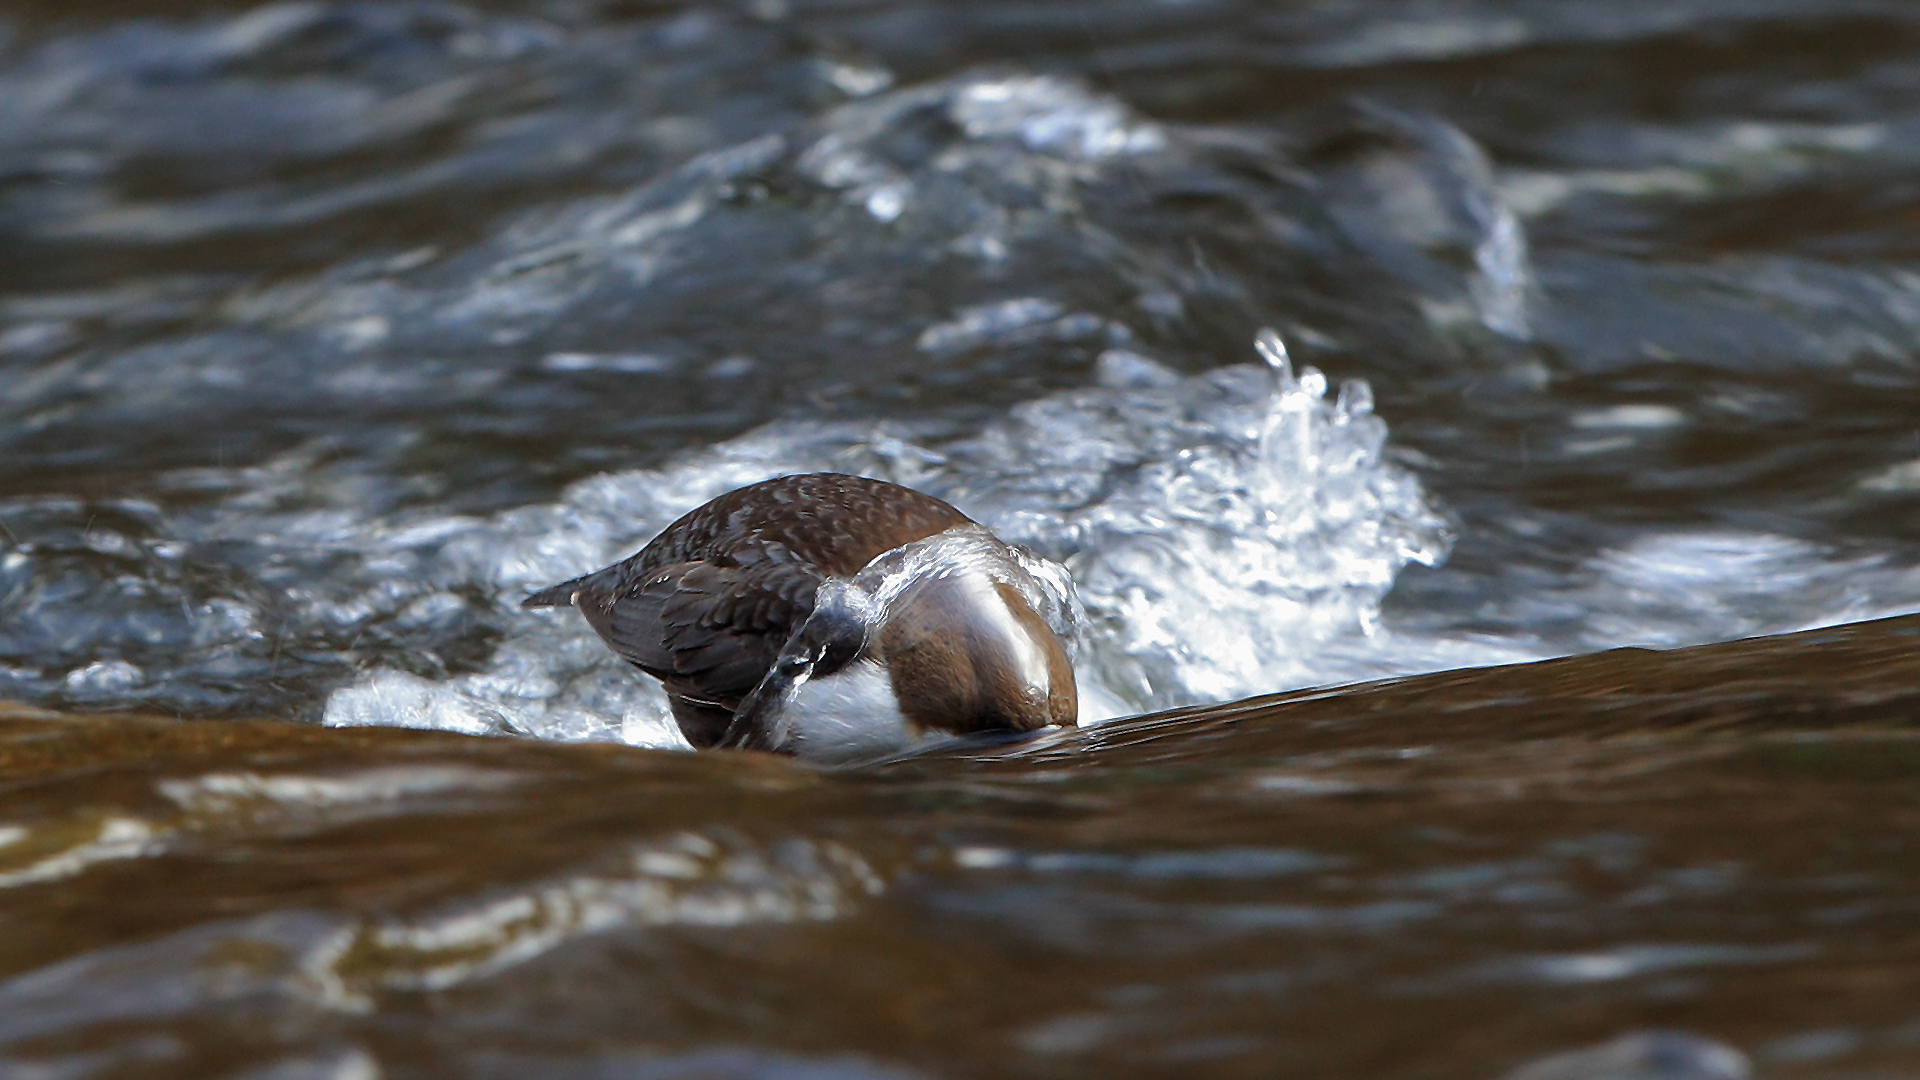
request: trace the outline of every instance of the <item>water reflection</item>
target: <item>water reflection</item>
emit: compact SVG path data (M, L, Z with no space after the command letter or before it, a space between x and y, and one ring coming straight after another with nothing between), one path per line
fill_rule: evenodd
M1043 746L1015 744L827 773L763 754L703 754L273 723L23 716L0 723L0 751L15 782L6 835L26 866L69 854L60 874L10 879L0 1042L11 1061L99 1074L192 1075L292 1060L363 1061L430 1074L488 1075L534 1059L585 1070L940 1074L953 1066L1033 1074L1150 1075L1194 1066L1258 1073L1280 1060L1331 1073L1699 1078L1750 1075L1741 1052L1690 1034L1613 1035L1653 1017L1745 1047L1769 1070L1803 1062L1908 1061L1907 959L1896 930L1911 916L1907 789L1920 762L1903 719L1914 698L1910 619L1666 654L1626 652L1119 722ZM1350 781L1309 794L1263 785L1278 772ZM1811 671L1841 672L1850 693L1828 697L1808 680Z

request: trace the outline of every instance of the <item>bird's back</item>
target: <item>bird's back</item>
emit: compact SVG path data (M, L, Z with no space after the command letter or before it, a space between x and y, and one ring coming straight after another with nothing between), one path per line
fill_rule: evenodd
M780 477L723 494L675 521L636 555L641 572L670 563L726 558L746 546L776 543L825 574L849 578L881 553L970 521L962 513L940 499L890 483L847 474L817 473Z
M781 477L726 493L678 519L635 555L612 566L541 591L523 601L523 607L577 606L600 637L620 656L663 681L683 731L698 747L717 743L743 698L759 683L790 636L812 611L819 585L830 578L850 578L880 554L971 521L942 500L892 484L844 474L820 473Z

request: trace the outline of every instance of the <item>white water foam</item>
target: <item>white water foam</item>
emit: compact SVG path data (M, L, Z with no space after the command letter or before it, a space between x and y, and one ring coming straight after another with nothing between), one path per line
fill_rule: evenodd
M520 508L487 521L444 519L365 537L362 547L398 546L432 535L440 545L420 572L447 590L483 590L501 607L508 630L486 671L440 682L393 670L375 671L330 697L324 717L329 725L386 724L661 746L682 745L657 685L612 656L573 611L519 613L516 601L532 590L623 558L684 512L725 491L783 473L831 469L887 478L943 496L1003 536L1069 566L1091 617L1080 670L1084 723L1146 709L1438 666L1519 658L1515 651L1468 643L1398 640L1379 625L1379 605L1402 566L1440 561L1450 539L1414 476L1383 458L1386 431L1364 383L1349 383L1333 396L1318 370L1293 371L1279 337L1267 333L1258 342L1266 367L1236 366L1187 379L1135 354L1111 353L1100 364L1103 385L1033 400L972 437L935 444L901 424L774 424L658 469L597 477L574 485L557 504Z
M1911 612L1920 598L1920 569L1901 565L1884 554L1847 554L1807 541L1765 533L1727 530L1649 534L1592 558L1567 599L1588 612L1583 643L1597 649L1629 644L1663 649L1700 642L1796 631Z
M1514 608L1516 630L1500 638L1458 629L1443 611L1403 630L1382 624L1381 603L1407 564L1437 565L1450 547L1446 527L1415 477L1385 456L1387 433L1364 382L1331 391L1321 371L1293 368L1277 335L1257 342L1266 366L1237 365L1186 378L1139 354L1111 350L1098 362L1098 385L1033 400L959 439L896 423L775 423L658 468L598 477L573 485L555 504L519 508L490 519L433 518L369 525L331 511L256 520L253 527L285 537L317 537L360 552L368 571L314 601L352 612L429 608L481 593L506 632L483 671L443 680L374 669L327 701L328 725L391 725L684 747L657 684L614 657L573 611L519 612L516 602L530 591L626 557L684 512L730 489L785 473L831 469L879 477L943 496L1008 540L1067 566L1089 616L1078 661L1083 723L1160 708L1428 670L1510 662L1623 644L1670 646L1799 629L1914 609L1920 577L1899 566L1765 534L1660 533L1602 553L1550 581L1523 574L1476 601L1486 613ZM1575 637L1547 643L1528 628L1574 618Z

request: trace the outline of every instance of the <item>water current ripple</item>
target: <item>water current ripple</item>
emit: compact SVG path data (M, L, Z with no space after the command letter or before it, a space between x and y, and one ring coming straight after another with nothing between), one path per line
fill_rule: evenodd
M1920 281L1913 173L1920 140L1920 9L1901 0L1344 0L1340 2L939 0L17 2L0 19L0 1075L40 1078L808 1077L1262 1077L1739 1080L1913 1075L1918 1070L1912 618L1688 648L1920 610ZM520 612L522 592L627 554L680 512L733 485L827 467L925 488L1072 570L1088 612L1083 729L836 770L681 750L653 686L610 658L570 614Z

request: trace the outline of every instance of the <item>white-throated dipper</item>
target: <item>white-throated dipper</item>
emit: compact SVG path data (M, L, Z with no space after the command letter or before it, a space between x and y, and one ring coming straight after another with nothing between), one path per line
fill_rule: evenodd
M523 607L576 606L613 652L662 681L681 731L694 746L766 749L824 761L882 755L942 737L991 732L1023 732L1076 723L1077 695L1067 644L1072 637L1070 584L1062 571L1006 544L941 499L886 482L843 474L819 473L776 478L723 494L680 518L629 559L528 596Z

